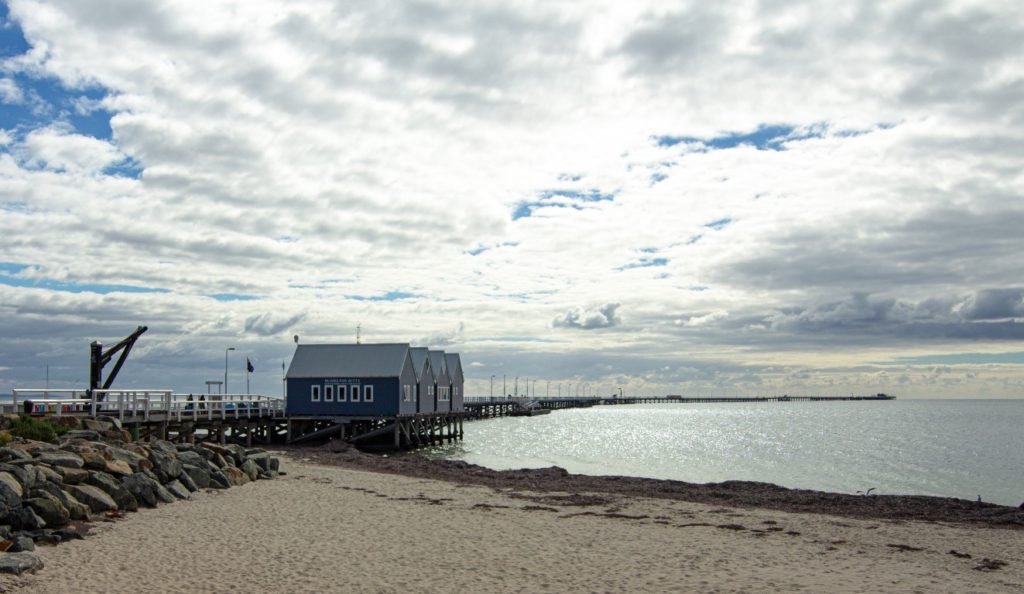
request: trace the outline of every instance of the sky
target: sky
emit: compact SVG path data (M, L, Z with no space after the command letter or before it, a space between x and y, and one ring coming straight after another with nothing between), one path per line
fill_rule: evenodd
M0 390L43 386L86 386L90 341L112 345L141 325L148 326L113 386L199 392L224 375L226 347L230 392L242 391L248 357L252 392L278 395L295 344L355 342L407 342L461 353L469 396L529 389L537 396L576 393L727 395L893 393L906 398L1023 397L1024 381L1024 5L1018 2L680 2L227 1L9 0L0 6Z

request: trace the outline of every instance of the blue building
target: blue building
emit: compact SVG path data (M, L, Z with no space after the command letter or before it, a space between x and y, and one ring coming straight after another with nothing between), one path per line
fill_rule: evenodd
M417 379L409 344L327 344L323 345L299 345L286 375L286 415L367 417L387 417L417 413Z

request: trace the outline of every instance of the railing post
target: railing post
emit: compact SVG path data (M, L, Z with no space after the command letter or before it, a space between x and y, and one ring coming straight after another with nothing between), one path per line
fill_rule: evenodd
M149 422L150 410L151 406L150 399L150 394L147 390L144 394L145 401L144 402L144 420Z
M125 391L118 391L118 409L119 418L122 422L124 418L125 396Z

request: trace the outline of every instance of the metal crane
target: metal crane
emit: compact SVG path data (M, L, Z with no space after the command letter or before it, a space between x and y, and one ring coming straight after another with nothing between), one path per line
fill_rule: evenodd
M133 333L109 349L105 351L101 342L95 341L90 344L90 396L92 390L101 389L105 390L109 388L123 365L132 347L140 336L149 329L145 326L139 326ZM103 367L120 351L120 356L105 381L101 380ZM98 398L102 400L102 395Z

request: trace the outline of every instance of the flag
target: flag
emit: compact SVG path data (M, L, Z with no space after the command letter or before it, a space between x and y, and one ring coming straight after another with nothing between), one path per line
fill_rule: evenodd
M247 371L250 373L254 372L254 367L248 358L246 359L247 367Z

